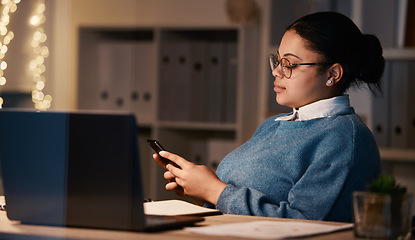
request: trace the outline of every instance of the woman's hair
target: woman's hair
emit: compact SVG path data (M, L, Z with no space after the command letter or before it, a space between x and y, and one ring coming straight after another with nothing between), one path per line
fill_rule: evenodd
M344 69L342 79L339 83L342 94L350 87L354 85L358 86L362 83L367 83L370 89L374 92L371 86L374 85L377 89L381 91L380 84L380 80L384 70L385 60L382 55L382 48L380 42L376 36L362 33L352 20L342 14L334 12L318 12L302 17L287 28L287 30L293 30L306 41L306 47L322 56L320 61L331 64L338 63L342 65ZM322 71L328 68L326 67L321 69Z

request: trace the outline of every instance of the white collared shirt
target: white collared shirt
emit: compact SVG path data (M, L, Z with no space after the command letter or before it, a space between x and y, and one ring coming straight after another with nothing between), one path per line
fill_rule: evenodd
M289 115L276 118L275 121L301 121L319 118L329 117L333 115L333 113L337 112L342 109L350 107L349 95L344 95L322 100L304 106L297 109L293 108L293 113Z

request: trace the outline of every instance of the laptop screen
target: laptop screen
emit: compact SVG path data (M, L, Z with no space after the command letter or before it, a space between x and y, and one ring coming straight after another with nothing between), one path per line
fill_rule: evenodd
M28 223L67 226L91 227L132 230L140 230L140 226L144 226L144 216L142 202L141 180L138 150L136 124L134 116L129 114L81 113L51 112L8 111L1 110L0 115L0 161L7 206L7 214L10 219Z

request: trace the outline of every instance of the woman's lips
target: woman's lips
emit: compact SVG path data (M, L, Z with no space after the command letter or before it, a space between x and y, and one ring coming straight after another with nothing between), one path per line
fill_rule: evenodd
M283 91L284 89L285 91L285 88L281 86L277 85L274 85L274 92L279 93Z

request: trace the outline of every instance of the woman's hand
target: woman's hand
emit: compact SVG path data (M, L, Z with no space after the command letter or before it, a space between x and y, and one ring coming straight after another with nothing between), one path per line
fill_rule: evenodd
M216 205L218 197L226 186L226 184L219 179L214 172L204 165L197 165L186 160L179 156L166 151L161 151L159 156L154 155L154 158L158 164L169 170L164 174L164 178L169 182L166 186L166 190L174 191L179 195L187 195L195 199L198 204L203 200ZM173 166L172 164L166 164L161 160L160 156L170 160L179 165L181 169Z
M171 191L173 191L180 196L185 196L184 191L182 187L175 183L175 176L168 171L166 171L164 174L164 178L169 182L166 186L166 190ZM159 165L165 169L167 170L166 166L167 165L158 154L153 154L153 157L154 159L157 163Z

